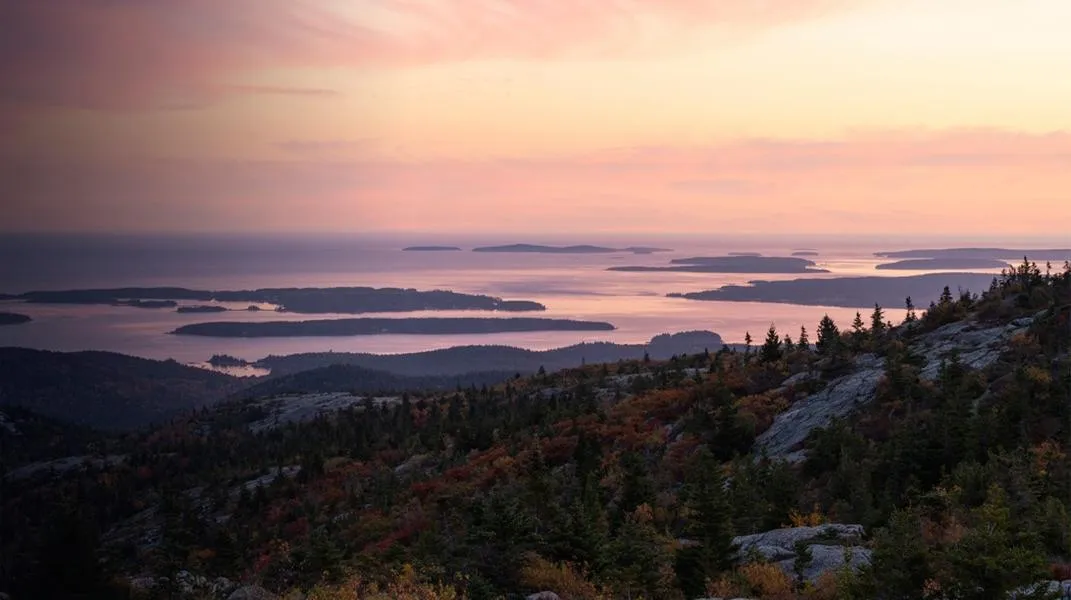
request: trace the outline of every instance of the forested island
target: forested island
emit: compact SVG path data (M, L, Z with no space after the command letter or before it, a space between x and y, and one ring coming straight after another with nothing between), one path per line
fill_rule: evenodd
M670 266L621 266L609 267L607 271L634 272L677 272L712 273L825 273L830 271L817 268L814 262L806 259L789 257L765 257L747 256L694 257L670 260Z
M658 252L671 252L671 249L641 246L631 246L624 248L618 248L590 245L555 246L527 244L512 244L510 245L490 246L473 248L472 252L491 253L532 253L555 254L597 254L630 252L636 254L648 254Z
M799 279L780 281L753 280L747 285L729 285L713 290L688 293L670 293L669 297L714 301L760 302L859 308L873 307L875 303L895 307L904 306L905 300L909 295L917 305L922 306L938 299L944 286L949 285L953 291L959 289L981 291L987 290L994 279L994 275L969 273L936 273L902 277L865 276L824 279Z
M421 291L413 289L357 287L307 288L270 288L236 291L210 291L171 287L154 287L150 288L121 288L56 291L33 291L5 297L32 303L71 304L117 304L157 308L178 306L176 301L227 302L251 302L277 305L277 311L311 314L324 313L346 313L405 312L436 310L470 310L514 312L543 311L547 307L537 302L518 300L507 300L485 295L467 294L442 290ZM209 312L197 310L181 312Z
M1044 261L1054 260L1058 261L1071 260L1071 249L1022 249L988 248L977 248L916 249L907 250L875 252L874 256L888 258L943 258L981 258L1013 260L1017 261L1028 255L1031 260Z
M819 256L819 252L815 251L807 250L802 250L798 251L791 252L791 256L796 257L812 257Z
M32 321L31 317L23 314L7 312L0 312L0 326L11 325L16 325L26 323Z
M182 313L196 314L199 313L214 313L227 312L228 310L226 307L217 305L199 305L195 306L179 306L175 312Z
M1010 266L1008 262L1000 260L984 258L924 258L920 259L906 259L890 263L880 264L874 267L878 270L949 270L1006 268Z
M170 333L177 335L241 338L379 335L401 334L420 335L478 334L512 332L551 331L608 331L616 329L612 324L604 322L541 318L414 318L408 319L356 318L352 319L329 319L302 321L242 322L216 322L200 323L181 326Z
M443 251L447 252L454 251L461 251L462 249L456 246L443 246L429 245L427 246L412 246L403 248L403 251L416 252L439 252Z

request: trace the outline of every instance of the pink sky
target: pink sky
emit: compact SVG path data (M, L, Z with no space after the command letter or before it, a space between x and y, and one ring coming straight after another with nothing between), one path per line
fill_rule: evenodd
M300 231L600 233L832 233L1008 236L1060 236L1071 230L1071 109L1071 3L1061 0L540 0L51 0L0 3L0 182L5 190L5 230L164 231Z

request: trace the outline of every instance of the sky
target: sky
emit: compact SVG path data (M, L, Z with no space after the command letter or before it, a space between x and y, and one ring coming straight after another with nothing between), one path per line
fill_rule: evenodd
M5 231L153 232L374 232L384 234L519 232L536 242L539 234L890 234L1071 237L1071 28L1071 2L1061 0L291 0L0 0L0 181Z

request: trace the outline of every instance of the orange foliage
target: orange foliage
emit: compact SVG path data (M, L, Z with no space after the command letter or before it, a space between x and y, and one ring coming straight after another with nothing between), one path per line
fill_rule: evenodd
M737 568L731 573L708 585L707 593L711 596L722 597L734 597L745 596L761 598L765 600L791 600L796 598L793 583L789 576L776 565L767 563L748 563Z
M533 590L553 590L564 600L607 600L611 597L605 590L601 590L594 584L587 580L583 573L567 563L555 564L535 554L531 554L526 557L525 565L522 567L521 578L522 585Z
M811 512L804 514L794 509L790 511L789 516L790 526L795 527L813 527L828 523L828 519L820 512L816 504Z

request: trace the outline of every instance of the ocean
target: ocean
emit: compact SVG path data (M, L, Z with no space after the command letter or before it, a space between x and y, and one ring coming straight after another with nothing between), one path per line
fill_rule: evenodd
M318 351L400 353L471 344L501 344L541 350L589 341L645 342L657 334L700 329L718 332L727 342L742 342L747 331L759 342L771 324L795 337L803 324L813 336L818 321L827 313L846 328L857 309L765 303L705 302L664 297L666 293L699 291L747 281L861 275L911 275L911 271L876 271L875 251L915 247L904 241L787 239L620 238L556 239L403 237L361 235L161 236L45 236L13 235L0 239L0 293L126 286L179 286L199 289L230 290L269 287L385 286L422 289L442 289L542 302L548 310L531 316L607 321L616 325L615 331L510 333L479 335L403 335L238 339L167 335L178 326L197 322L235 320L300 320L349 317L356 315L298 315L271 311L184 315L173 310L129 307L0 303L0 310L28 314L33 322L0 328L0 345L65 351L103 350L199 365L216 353L254 360L266 356ZM784 256L803 248L817 250L816 264L830 274L724 274L606 271L609 266L666 264L675 257L723 255L730 252L760 252L767 256ZM472 246L517 242L555 244L646 245L672 248L674 252L637 255L628 253L569 255L470 252ZM436 311L425 313L362 314L358 316L511 316L493 313ZM404 252L402 247L425 244L452 244L466 249L460 252ZM896 322L903 316L900 307L888 307L887 316Z

